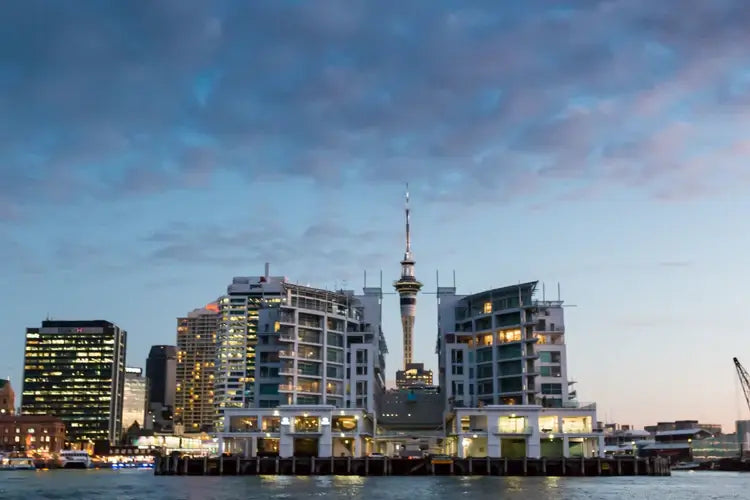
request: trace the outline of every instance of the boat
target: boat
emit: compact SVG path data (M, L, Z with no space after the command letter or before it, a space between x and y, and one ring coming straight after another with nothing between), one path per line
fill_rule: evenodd
M674 470L696 470L700 468L702 464L695 462L678 462L678 463L672 466L671 469Z
M84 451L72 450L65 450L60 453L60 463L62 468L75 469L84 469L93 468L94 465L88 453Z
M0 462L0 470L35 470L36 467L32 458L22 457L9 457L3 458Z

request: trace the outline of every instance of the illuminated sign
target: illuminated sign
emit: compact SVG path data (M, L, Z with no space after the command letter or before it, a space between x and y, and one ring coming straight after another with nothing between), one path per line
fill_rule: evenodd
M330 425L330 422L328 417L322 417L321 420L321 424L324 425Z
M281 420L281 425L290 425L290 421L288 417L283 417Z

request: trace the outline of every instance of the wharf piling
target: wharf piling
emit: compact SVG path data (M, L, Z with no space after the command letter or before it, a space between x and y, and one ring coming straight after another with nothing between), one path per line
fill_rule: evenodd
M408 476L430 475L483 476L671 476L670 462L660 457L638 458L629 457L605 458L456 458L447 457L418 459L418 460L386 457L292 457L288 458L272 457L260 457L244 458L237 456L230 458L156 457L154 475L303 475Z

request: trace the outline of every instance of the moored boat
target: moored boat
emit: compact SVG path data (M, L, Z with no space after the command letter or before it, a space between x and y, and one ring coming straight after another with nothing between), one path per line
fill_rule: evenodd
M92 468L94 464L89 454L85 451L71 450L65 450L60 453L60 463L62 468L77 469L85 469Z
M8 457L0 459L0 470L35 470L36 467L32 458L22 457Z

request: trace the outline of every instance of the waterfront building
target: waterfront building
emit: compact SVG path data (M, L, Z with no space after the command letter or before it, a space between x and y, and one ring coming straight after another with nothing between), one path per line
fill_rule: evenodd
M13 415L5 414L0 416L0 450L7 451L21 451L57 453L63 449L65 442L65 425L61 419L54 417L42 415Z
M296 456L333 457L359 457L369 455L373 450L373 440L374 424L371 414L360 409L338 408L331 405L283 405L273 409L226 409L225 414L225 429L219 434L222 451L247 457L264 456L278 456L282 458Z
M426 370L423 363L411 363L407 365L405 370L398 370L396 373L396 386L400 389L405 389L423 387L429 387L433 385L433 375L431 370Z
M358 297L351 291L334 292L282 282L283 298L259 310L259 342L257 346L257 364L254 393L257 397L253 407L271 408L283 405L329 405L339 408L359 408L371 413L377 411L377 405L385 390L385 355L387 348L381 326L381 288L364 288L364 294Z
M563 408L547 408L540 405L487 405L480 408L456 408L450 415L447 422L448 436L446 444L446 453L460 457L505 457L509 458L572 457L585 457L604 456L604 435L593 427L596 420L596 406L591 403Z
M183 426L185 432L191 433L214 430L217 415L214 403L214 391L217 333L220 318L218 304L212 303L203 308L194 310L185 317L177 318L177 362L175 408L175 422Z
M415 277L415 261L412 254L411 247L409 194L407 185L405 209L406 246L404 256L401 262L401 278L394 283L394 287L399 295L403 341L403 366L406 371L413 360L413 335L416 312L417 296L423 285Z
M678 420L680 421L659 422L655 425L644 426L646 431L652 434L656 434L668 431L681 431L686 430L701 429L712 435L721 434L722 432L722 428L720 424L709 424L701 423L697 420Z
M122 413L122 426L123 432L127 431L132 425L136 424L142 429L145 425L145 421L147 409L147 380L143 375L143 369L138 367L125 367L125 374Z
M158 431L169 431L173 429L173 416L175 404L177 361L177 347L169 345L156 345L151 347L146 364L146 376L148 380L148 412L154 429Z
M568 390L563 301L534 300L537 282L530 282L490 290L470 295L457 295L455 287L438 287L438 349L440 372L440 382L448 407L491 405L540 405L548 407L576 406Z
M40 328L32 327L26 329L26 336L22 406L23 415L57 416L65 423L67 439L75 446L87 444L100 440L115 443L122 431L122 409L125 372L126 332L111 322L102 320L84 321L61 321L45 320Z
M0 379L0 415L10 415L14 414L15 397L15 393L12 387L9 379Z
M385 395L377 416L375 443L375 451L387 456L420 457L425 453L442 454L444 449L446 435L444 399L434 386L414 386L409 389L401 389L389 390Z
M227 294L219 299L219 308L220 320L217 335L214 388L214 405L217 411L217 426L222 429L223 413L225 408L237 408L253 406L255 402L256 349L258 341L258 317L260 309L280 302L284 289L285 277L269 276L269 267L266 263L266 271L264 276L235 277L227 289Z

